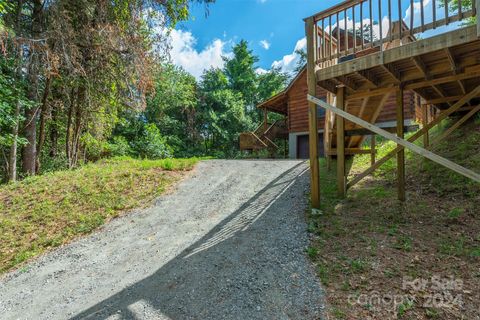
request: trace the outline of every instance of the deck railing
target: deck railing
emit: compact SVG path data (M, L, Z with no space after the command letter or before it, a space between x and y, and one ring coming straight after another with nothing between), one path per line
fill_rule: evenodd
M314 34L317 38L313 43L317 43L315 63L319 64L333 60L340 61L352 59L360 52L368 53L365 49L378 50L383 50L384 44L398 39L400 46L405 38L420 34L433 29L457 23L461 21L468 23L467 19L471 19L473 23L477 22L480 33L480 20L477 15L477 9L480 5L480 0L465 1L461 0L350 0L310 17L313 21L315 30ZM476 16L477 20L472 19Z

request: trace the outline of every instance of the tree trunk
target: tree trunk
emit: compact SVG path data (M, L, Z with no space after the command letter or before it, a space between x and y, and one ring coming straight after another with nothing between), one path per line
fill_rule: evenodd
M22 167L24 172L28 175L35 175L36 167L36 124L37 108L30 108L25 111L25 118L26 124L24 128L24 135L28 142L26 146L24 147L23 152Z
M19 125L18 121L21 107L20 102L17 102L15 112L15 117L16 121L12 132L13 140L12 145L10 150L9 161L9 178L8 176L9 181L15 182L17 179L17 142L19 129Z
M24 128L25 136L28 142L23 151L22 167L24 172L29 175L35 175L36 167L37 146L36 145L36 135L37 107L26 109L25 114L25 124ZM28 85L29 83L28 98L32 101L37 101L37 95L39 76L40 52L36 52L36 49L32 46L29 47L30 63L28 70ZM43 3L39 0L33 1L32 20L32 27L31 34L33 39L37 39L40 37L42 30L42 17Z
M73 139L72 144L72 167L77 166L78 162L79 148L80 144L80 140L82 129L82 115L83 117L82 110L82 106L85 101L85 89L83 86L78 90L77 97L77 104L75 118L75 127Z
M70 105L68 113L67 121L66 134L66 142L65 142L67 161L68 159L68 165L70 168L71 164L71 146L70 148L71 132L72 120L73 114L75 107L76 96L75 95L75 88L72 88L71 92L70 101Z
M48 111L48 106L47 102L50 89L51 78L49 76L46 81L45 87L42 99L42 105L40 113L40 122L39 135L37 151L36 158L36 172L37 174L40 170L40 156L42 148L45 142L45 127L46 119Z
M49 153L50 157L56 157L58 153L58 133L59 135L57 124L57 110L56 108L52 108L51 114L52 118L50 129L50 151Z

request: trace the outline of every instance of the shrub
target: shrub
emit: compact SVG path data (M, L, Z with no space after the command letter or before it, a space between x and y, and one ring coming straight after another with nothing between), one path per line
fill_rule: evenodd
M125 137L121 136L116 136L113 138L113 142L109 144L109 147L110 155L114 157L125 156L131 155L132 153L131 147Z
M165 138L161 134L158 128L155 124L146 124L144 127L144 133L139 141L134 142L134 147L140 157L145 158L154 159L158 159L171 158L173 153L172 149L167 143Z

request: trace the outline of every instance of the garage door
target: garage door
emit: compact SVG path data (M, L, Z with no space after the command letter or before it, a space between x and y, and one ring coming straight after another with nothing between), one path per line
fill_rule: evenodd
M300 135L298 136L297 137L297 158L300 159L308 159L309 157L309 135ZM322 157L324 156L324 152L323 135L321 132L319 135L318 148L319 152L319 156Z

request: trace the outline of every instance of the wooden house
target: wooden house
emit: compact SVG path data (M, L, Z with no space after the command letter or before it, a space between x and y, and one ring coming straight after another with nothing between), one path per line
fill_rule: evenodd
M242 134L240 138L240 150L274 149L278 147L274 142L280 138L288 140L288 154L291 159L305 159L309 157L309 121L307 96L308 92L306 68L303 68L290 83L286 89L257 106L264 111L264 121L254 132ZM394 131L396 127L396 99L394 94L388 94L381 96L362 100L350 105L350 109L363 109L364 116L371 122L390 131ZM317 124L319 137L319 156L335 155L335 145L328 142L334 140L332 136L328 139L324 139L326 134L332 135L334 123L333 118L328 118L324 110L318 106L317 110L318 120ZM353 124L347 122L346 127L347 143L347 154L364 153L365 151L360 148L365 136L365 132ZM415 106L420 103L413 91L404 91L405 109L405 125L407 130L415 129ZM335 104L335 96L324 88L317 86L316 91L316 96L331 104ZM269 123L267 115L270 111L284 116L286 120ZM340 43L344 44L345 34L344 30L333 29L332 34L339 35ZM385 48L398 46L400 40L384 43ZM356 53L357 57L371 53L371 48ZM336 50L337 40L332 36L332 49ZM353 38L352 33L348 33L349 43L353 45ZM414 41L413 37L409 35L403 41ZM398 23L394 25L393 31L400 27ZM408 28L403 23L403 29ZM357 43L361 40L357 38Z

